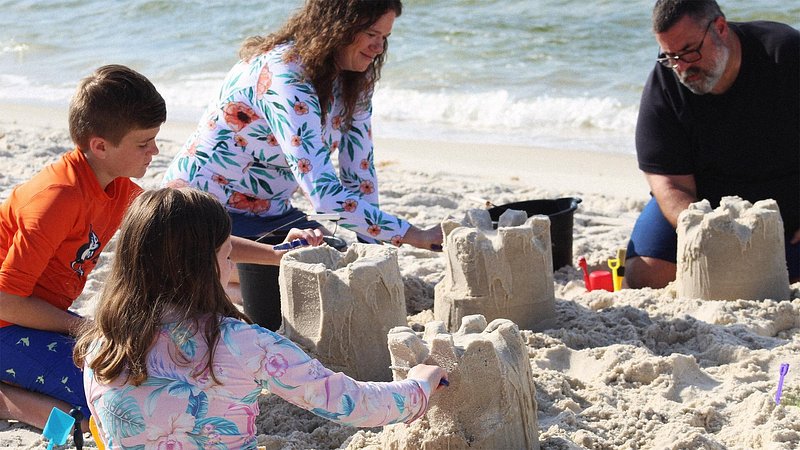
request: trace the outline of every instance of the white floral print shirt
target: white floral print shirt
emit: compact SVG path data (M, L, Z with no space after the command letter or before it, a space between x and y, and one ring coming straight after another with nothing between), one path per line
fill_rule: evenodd
M213 193L230 211L267 217L280 215L290 209L290 197L299 187L319 213L339 213L342 218L340 225L355 232L370 241L379 240L399 245L411 224L379 209L377 178L374 165L371 123L371 92L358 107L349 130L343 126L343 104L338 83L334 85L332 102L323 127L320 102L312 84L305 79L303 69L297 61L283 61L290 44L281 45L251 60L238 62L226 76L218 97L206 110L195 132L172 162L165 175L164 185L176 187L188 185ZM331 161L331 154L338 151L339 174Z

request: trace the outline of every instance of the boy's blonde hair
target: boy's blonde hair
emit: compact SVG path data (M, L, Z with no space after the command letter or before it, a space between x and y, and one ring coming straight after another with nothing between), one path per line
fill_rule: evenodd
M72 140L84 153L88 150L91 137L102 137L116 146L129 131L136 129L146 129L158 127L166 121L166 109L165 102L154 86L146 77L127 67L120 65L108 65L97 68L92 74L81 80L69 106L69 127Z

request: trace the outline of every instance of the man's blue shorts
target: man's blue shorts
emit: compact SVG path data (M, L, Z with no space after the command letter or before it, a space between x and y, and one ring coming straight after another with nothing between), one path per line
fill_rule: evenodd
M626 258L631 258L637 256L651 257L675 263L677 259L677 234L675 230L662 214L655 198L651 198L635 223L627 249ZM791 245L787 238L785 242L786 257L790 280L800 276L800 243Z
M84 392L83 373L73 362L74 337L68 335L13 325L0 328L0 381L15 385L30 391L37 392L61 400L83 412L86 418L90 415Z

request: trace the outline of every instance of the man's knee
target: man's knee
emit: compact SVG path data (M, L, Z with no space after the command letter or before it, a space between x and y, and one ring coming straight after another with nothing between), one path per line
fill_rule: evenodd
M625 266L625 281L628 287L636 289L647 287L656 288L662 288L676 279L676 264L668 261L650 257L641 257L637 256L627 260Z

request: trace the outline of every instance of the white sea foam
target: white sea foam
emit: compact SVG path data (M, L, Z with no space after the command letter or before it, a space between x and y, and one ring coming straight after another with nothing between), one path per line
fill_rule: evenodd
M377 89L374 99L374 116L377 123L385 124L391 134L424 135L428 138L434 138L438 135L449 140L496 142L515 144L533 144L545 146L578 146L594 150L632 152L632 136L639 106L622 104L619 100L609 97L597 98L585 96L571 98L542 96L531 99L516 99L504 90L481 93L463 93L443 91L432 93L403 89L395 89L381 86Z
M589 150L633 153L632 137L638 106L625 104L611 97L598 98L585 96L571 98L542 96L531 99L517 99L504 89L479 94L447 91L429 92L378 86L373 101L374 125L382 137L530 145L558 148L581 148ZM225 73L193 73L174 81L153 79L154 83L167 102L169 120L196 122L208 103L214 98ZM26 102L65 107L74 91L75 84L55 85L35 82L24 76L11 74L0 74L0 101Z
M30 48L29 44L17 42L13 39L6 41L0 41L0 54L15 54L20 55Z
M0 73L0 100L23 102L29 102L39 104L49 104L56 105L67 104L71 96L74 92L74 87L70 86L57 86L35 83L26 77L12 74L4 74Z

